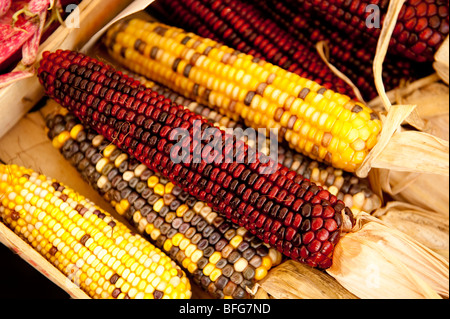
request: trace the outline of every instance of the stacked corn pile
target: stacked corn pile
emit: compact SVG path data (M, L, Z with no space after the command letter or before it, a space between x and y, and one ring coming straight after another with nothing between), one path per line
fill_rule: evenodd
M334 90L354 97L352 90L340 80L336 82L336 78L317 52L316 44L321 41L326 41L329 47L328 60L347 76L358 88L366 100L370 100L378 96L373 79L373 59L375 55L376 41L374 46L369 45L360 38L350 37L317 14L313 9L307 10L296 1L281 2L277 1L264 1L250 2L237 0L162 1L156 2L155 7L160 8L169 23L222 43L248 54L264 59L285 69L315 81ZM400 58L391 54L384 64L384 83L388 91L397 87L403 82L419 78L430 72L430 64L425 65Z
M327 268L331 266L334 247L339 240L343 227L352 227L355 221L351 210L335 196L296 173L276 163L238 140L225 147L227 137L223 131L215 129L216 142L222 145L221 152L210 154L211 161L202 159L200 163L192 163L189 153L179 152L182 148L179 143L198 143L200 155L207 149L209 141L196 141L192 135L195 123L199 124L201 137L212 126L208 121L143 86L137 81L96 60L79 53L67 51L58 51L54 53L45 53L39 71L39 78L49 96L68 109L84 123L89 125L108 140L137 159L151 170L158 172L197 199L206 202L219 214L246 229L257 237L289 257L314 267ZM219 164L214 160L221 158L233 158L236 162ZM190 133L180 140L178 129L183 129ZM177 163L181 156L182 163Z
M297 153L291 150L287 147L279 144L277 150L278 158L278 162L284 166L308 179L327 190L345 203L347 207L350 207L355 215L362 211L370 213L382 206L381 198L372 191L368 180L359 178L354 175L313 160L306 156ZM139 79L145 86L197 114L202 116L210 121L210 123L223 130L230 129L246 129L245 125L235 121L203 105L197 103L161 85L155 83L143 77L134 74L133 77ZM249 146L255 148L259 146L255 140L244 135L241 137ZM268 139L266 145L260 147L260 151L269 156L270 154L270 140Z
M433 61L435 54L449 33L449 0L430 1L424 0L407 0L401 9L393 35L390 49L393 53L418 62ZM366 20L373 12L369 6L376 5L381 14L380 23L384 20L390 1L378 1L370 0L348 1L329 0L325 1L311 0L295 0L299 10L309 12L319 18L325 19L333 26L343 31L345 35L355 40L364 42L369 47L376 47L378 38L381 32L381 28L374 28L367 25Z
M78 117L103 134L96 143L105 138L143 163L148 169L160 172L191 195L207 202L219 214L244 227L254 235L292 259L321 268L328 268L327 272L357 295L365 297L386 295L386 286L393 285L397 295L431 298L448 295L444 280L448 273L448 263L408 237L385 226L381 222L363 215L356 229L350 210L337 198L281 165L277 165L275 173L263 174L267 167L262 162L212 166L207 164L175 165L167 155L168 148L160 147L177 141L171 135L169 126L173 123L173 127L189 127L191 122L199 117L152 91L142 86L136 81L93 59L77 53L59 51L53 54L45 54L39 73L46 90L56 101L65 105ZM364 279L356 279L368 275L362 270L374 263L389 271L380 277L380 289L364 287ZM54 140L57 147L64 143L67 132ZM151 136L143 137L142 125L149 126L146 130ZM340 232L351 228L356 230L342 237ZM202 121L204 129L211 128L206 119ZM242 150L237 147L238 153L249 151L245 146ZM168 135L169 141L162 138L156 134ZM123 127L125 117L130 126ZM115 152L108 142L109 148L107 152ZM354 251L365 253L355 256ZM100 185L108 185L105 179ZM140 115L134 114L133 108ZM337 256L333 257L335 248ZM117 133L111 135L113 129Z
M257 7L251 4L237 1L211 1L207 0L179 1L163 1L156 2L157 8L161 7L163 15L169 20L172 25L181 27L203 37L212 39L229 46L241 52L254 56L257 60L264 59L289 71L314 81L328 88L347 95L354 96L351 87L338 77L332 73L328 66L324 63L315 49L296 39L273 22L267 19Z
M310 11L306 11L299 7L298 3L294 0L285 2L267 1L259 1L258 5L273 19L296 37L305 41L312 47L316 46L318 42L325 41L329 50L327 57L330 63L349 78L359 89L366 100L372 100L378 96L374 81L373 66L376 49L376 45L369 45L360 38L356 39L346 33L335 27L328 21L316 15ZM383 64L383 82L387 91L393 90L406 82L421 78L431 73L431 63L418 62L390 53L386 58Z
M281 254L258 239L244 228L232 224L221 217L203 202L197 200L165 178L149 169L108 142L94 131L83 127L75 116L69 113L64 115L56 114L50 115L47 120L48 136L66 159L80 172L81 176L93 186L115 209L135 226L141 234L147 237L182 267L192 278L198 284L214 298L228 298L241 299L250 297L247 290L254 288L255 283L265 278L269 270L281 263Z
M298 152L337 168L351 172L355 172L376 144L382 128L381 121L377 114L364 105L307 79L263 61L255 61L253 57L181 29L135 19L131 21L123 21L111 28L105 41L112 56L132 71L160 83L189 98L206 105L235 120L243 120L248 127L277 130L279 141L285 140L291 148Z

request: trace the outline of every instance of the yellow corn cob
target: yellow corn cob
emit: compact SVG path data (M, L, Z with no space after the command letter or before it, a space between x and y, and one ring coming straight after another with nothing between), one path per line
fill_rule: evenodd
M84 197L54 180L27 169L14 165L0 165L0 216L4 223L20 236L70 279L94 299L158 299L165 298L183 299L191 297L190 284L185 274L170 258L139 235L134 234L124 225Z
M293 149L316 160L322 161L339 169L355 172L376 144L382 127L379 117L366 106L345 96L322 87L316 83L284 70L279 67L234 50L209 39L202 38L178 28L171 27L158 23L135 19L114 25L109 31L105 41L111 55L129 69L150 79L158 82L189 98L213 108L236 121L242 119L248 127L277 129L279 140L286 140Z

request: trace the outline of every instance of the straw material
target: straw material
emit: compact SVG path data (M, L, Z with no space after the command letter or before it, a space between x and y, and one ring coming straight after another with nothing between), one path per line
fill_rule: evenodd
M294 261L288 261L270 271L267 277L259 283L259 289L255 296L255 299L266 299L270 298L281 299L356 299L357 297L344 288L334 279L325 273Z
M449 177L447 176L424 174L419 174L400 172L395 172L387 170L372 171L373 176L377 174L376 181L371 185L376 185L377 189L380 189L391 196L394 200L412 204L427 210L435 212L447 218L449 217Z
M442 79L445 83L449 84L449 37L448 35L446 39L444 42L441 47L438 51L435 56L435 60L434 67L437 72Z
M412 205L401 202L390 202L386 207L376 210L373 215L379 218L387 224L393 227L414 239L449 260L449 219L441 214Z
M448 299L449 267L448 261L411 237L387 225L380 220L362 212L357 218L358 223L354 230L343 237L337 245L334 256L333 265L327 272L335 278L341 285L360 298L367 299L438 299L442 296Z

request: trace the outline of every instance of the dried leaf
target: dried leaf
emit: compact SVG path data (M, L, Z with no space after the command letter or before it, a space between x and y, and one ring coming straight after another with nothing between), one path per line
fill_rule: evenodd
M448 261L407 235L387 225L380 220L367 214L363 213L357 216L358 224L354 231L343 236L337 245L334 254L333 265L327 272L346 288L360 298L377 299L434 299L442 296L448 298L449 268Z
M267 277L259 283L261 289L269 295L277 299L355 299L356 297L344 288L334 279L325 273L294 261L288 261L271 270Z
M397 133L392 136L389 142L386 146L371 163L372 167L388 169L396 171L402 171L422 173L430 173L449 176L449 143L444 140L423 132L405 131L406 132Z
M445 83L449 84L449 37L448 35L446 39L444 42L441 47L438 51L435 56L435 60L434 67L437 72L442 79Z
M407 235L413 238L422 244L448 259L449 255L449 219L441 214L412 205L401 202L391 202L385 207L374 212L372 215L378 217L387 224L392 226Z
M413 174L402 172L389 171L385 170L381 178L383 191L390 195L394 200L406 202L437 213L442 215L447 218L449 217L449 176L422 174Z

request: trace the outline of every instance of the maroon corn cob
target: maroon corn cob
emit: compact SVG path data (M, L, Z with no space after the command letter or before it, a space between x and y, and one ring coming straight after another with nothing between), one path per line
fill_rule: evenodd
M298 39L312 48L320 41L326 41L329 48L329 61L352 80L361 92L364 98L368 100L375 98L378 94L374 84L373 65L375 54L375 48L369 47L353 39L348 38L342 31L338 30L329 24L308 12L302 12L298 14L299 10L297 6L296 0L289 0L284 2L259 0L256 2L268 15L272 19L282 26L290 33ZM386 58L383 64L383 82L387 91L393 90L399 86L402 81L412 81L428 75L432 69L428 63L420 63L407 60L401 57L389 54Z
M442 44L449 33L449 0L408 0L403 7L399 15L398 20L391 42L391 52L395 53L412 60L419 62L433 61L434 55ZM366 21L373 12L367 8L371 4L377 5L381 11L381 23L383 23L389 4L389 0L296 0L299 5L299 13L310 12L316 14L319 19L327 21L340 30L344 31L346 35L352 39L360 41L368 46L375 47L382 28L368 27Z
M164 0L157 3L166 9L168 19L173 24L193 32L201 36L211 38L240 51L268 61L298 75L315 81L326 87L355 98L353 91L348 84L334 74L319 56L315 48L303 44L266 17L255 5L241 1L233 0L193 0L181 1Z
M188 162L177 165L170 156L180 150L173 145L179 141L173 133L176 128L188 129L191 135L182 142L192 142L193 126L194 121L201 121L202 131L212 127L207 120L189 111L141 85L133 79L94 59L79 53L67 51L58 51L54 53L45 53L38 72L40 81L43 85L47 94L78 117L85 125L89 125L111 142L153 170L161 174L199 200L206 202L216 211L271 245L288 257L314 267L325 269L331 266L334 248L342 232L343 219L346 215L352 220L352 214L342 201L298 174L270 161L265 165L265 156L248 147L245 143L235 142L232 147L225 147L220 154L213 154L212 161L221 155L226 158L230 153L242 162L208 164L204 160L199 164ZM211 151L202 140L202 145L196 144L192 149L201 153ZM225 142L225 132L216 129L219 144ZM257 156L254 162L248 161L253 153Z

